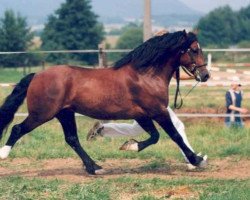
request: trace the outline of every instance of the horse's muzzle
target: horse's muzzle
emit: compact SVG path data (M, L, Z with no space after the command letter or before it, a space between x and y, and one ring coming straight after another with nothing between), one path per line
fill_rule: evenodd
M210 74L208 72L206 73L202 73L200 76L200 80L201 82L205 82L210 78Z
M208 71L206 70L202 71L196 70L194 73L194 74L196 81L202 82L206 82L210 77L210 75Z

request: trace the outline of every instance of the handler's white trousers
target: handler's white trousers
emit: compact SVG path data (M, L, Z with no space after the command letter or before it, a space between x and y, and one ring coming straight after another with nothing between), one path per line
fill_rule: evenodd
M145 132L143 128L135 121L131 124L127 123L107 123L103 124L104 128L102 131L102 135L106 137L110 137L129 136L137 136ZM191 146L188 141L185 131L185 129L184 125L181 121L176 115L170 107L167 107L167 109L170 115L171 120L173 124L182 138L185 143L189 148L191 150L194 152L193 148Z

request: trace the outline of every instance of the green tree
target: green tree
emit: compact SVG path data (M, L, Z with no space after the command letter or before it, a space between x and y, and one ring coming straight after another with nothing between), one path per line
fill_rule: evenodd
M202 45L216 45L222 47L226 47L231 44L235 44L238 40L237 32L239 28L238 20L236 15L235 14L229 6L225 6L214 10L204 17L200 19L196 28L199 30L199 39Z
M103 39L103 27L97 20L97 15L94 14L91 9L90 0L66 0L57 11L53 15L49 16L48 21L42 34L42 42L43 40L42 48L46 50L72 50L93 49L97 49L98 45ZM68 62L71 60L82 61L91 64L97 63L97 54L55 54L48 57L49 61L56 61L57 63Z
M140 45L143 41L143 30L141 25L137 25L132 23L125 26L122 29L122 33L117 43L116 48L121 49L132 49Z
M240 27L240 37L242 41L250 41L250 5L245 8L243 8L238 12L238 16Z
M33 37L33 35L30 31L30 29L27 24L26 19L18 14L16 15L12 10L9 10L5 11L4 16L0 21L0 51L5 51L9 52L18 51L26 51L31 44L32 43L31 41ZM0 55L0 64L1 66L10 67L21 66L25 64L26 64L27 57L23 55Z
M130 23L122 28L121 31L122 34L120 36L118 40L115 48L118 49L133 49L143 43L143 30L142 25L139 25L134 23ZM109 60L114 61L112 62L116 61L125 55L127 53L115 53L117 54L112 54L109 56Z
M242 41L250 41L250 4L249 6L238 11L234 11L228 6L222 7L214 10L209 13L204 17L200 19L196 28L200 31L198 36L200 41L202 45L208 46L227 47L231 45L236 45Z

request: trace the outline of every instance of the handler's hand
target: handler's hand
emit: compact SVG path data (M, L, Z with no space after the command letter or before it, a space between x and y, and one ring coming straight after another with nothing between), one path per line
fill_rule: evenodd
M248 109L244 108L240 108L239 112L243 114L246 114L248 111Z

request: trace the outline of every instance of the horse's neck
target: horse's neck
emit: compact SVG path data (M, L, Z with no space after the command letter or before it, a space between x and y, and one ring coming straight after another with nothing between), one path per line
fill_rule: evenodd
M167 84L168 82L168 86L170 82L173 76L173 75L175 72L178 66L175 66L175 63L171 62L167 62L162 71L163 79L164 77Z
M162 71L157 71L152 68L147 71L148 72L141 73L136 70L130 65L125 66L119 69L110 68L112 69L113 76L114 75L117 79L122 78L119 76L123 76L125 75L128 77L132 77L136 79L138 78L141 79L145 79L149 80L152 79L152 81L156 80L156 79L160 80L168 87L170 81L172 77L175 70L171 63L166 63L166 65L160 70Z

